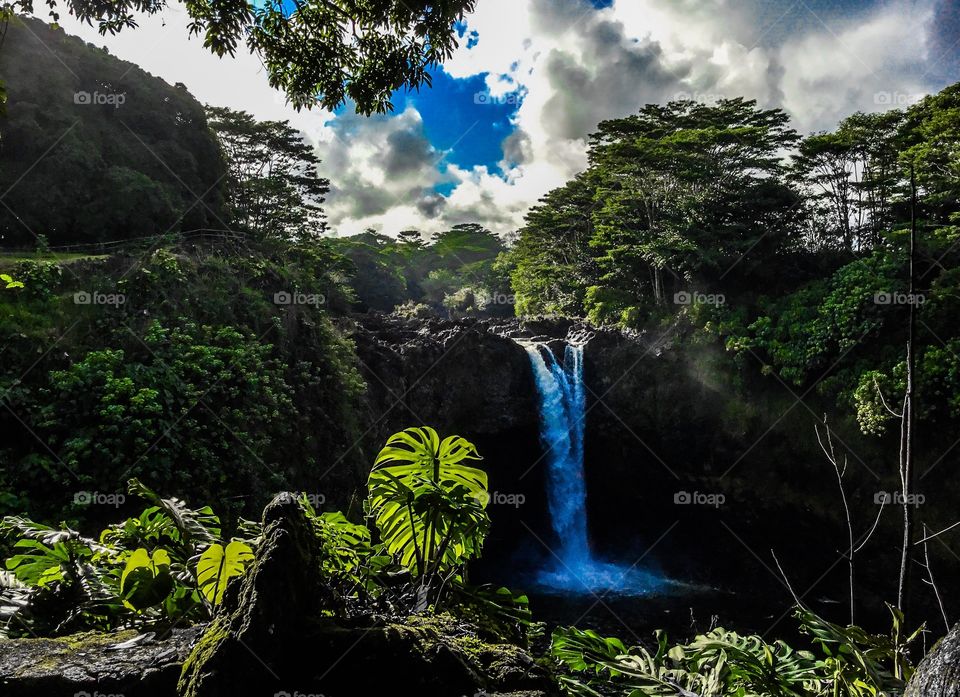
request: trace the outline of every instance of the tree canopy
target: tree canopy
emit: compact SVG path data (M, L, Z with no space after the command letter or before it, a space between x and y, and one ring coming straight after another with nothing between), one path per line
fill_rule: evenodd
M296 129L292 128L287 121L258 121L250 114L221 107L207 107L207 114L211 128L219 140L228 164L228 203L232 220L237 226L258 236L277 236L295 239L318 236L324 232L326 225L321 205L330 183L317 173L320 161L313 148Z
M39 234L56 243L101 241L158 234L189 229L223 227L226 168L217 143L209 130L204 110L182 84L174 86L38 20L27 19L10 24L0 56L0 74L7 83L8 102L5 116L0 116L0 192L5 192L0 210L0 239L5 245L32 246Z
M295 0L270 0L266 2L190 0L183 3L190 18L189 32L203 37L204 46L218 56L233 56L243 43L263 60L271 86L285 92L291 103L299 108L318 104L332 110L351 100L361 114L390 111L392 92L431 83L428 70L448 58L458 43L454 23L473 10L476 0ZM157 14L169 4L162 0L46 0L51 21L57 22L63 9L87 24L96 24L102 35L136 27L136 13ZM34 0L12 0L6 12L34 14Z

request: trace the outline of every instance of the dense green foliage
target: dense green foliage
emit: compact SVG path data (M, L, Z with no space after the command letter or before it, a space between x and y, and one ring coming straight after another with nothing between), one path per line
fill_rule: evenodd
M619 639L602 637L593 631L562 627L553 633L552 651L569 673L561 678L568 693L577 696L613 695L655 697L694 695L701 697L737 697L753 695L768 697L871 697L901 693L913 670L906 656L906 648L918 638L922 628L908 636L903 635L903 615L891 608L894 623L890 636L871 635L856 627L841 627L826 621L802 607L795 611L802 631L809 636L815 651L797 651L780 639L770 644L758 635L744 636L717 627L685 644L670 646L666 635L658 631L654 650L625 646Z
M498 237L478 224L459 224L448 230L434 235L428 244L416 230L401 231L396 239L371 231L351 237L333 240L334 247L354 263L356 272L350 283L356 293L358 309L390 312L396 309L411 316L440 312L458 315L476 315L509 316L513 314L513 296L511 292L504 244Z
M341 280L344 261L325 246L275 243L244 249L174 247L146 254L142 260L120 257L62 265L46 262L22 261L11 273L26 286L0 294L0 334L4 348L0 393L3 397L0 488L4 510L71 519L100 518L108 511L73 501L77 492L117 493L118 482L134 475L171 494L223 501L223 512L231 517L241 510L258 510L269 491L288 486L305 487L335 462L344 464L323 481L326 495L346 498L359 483L350 476L361 454L356 450L358 400L362 387L351 345L340 337L328 318L327 307L346 303ZM317 301L300 305L295 298Z
M304 494L296 502L311 523L316 539L329 614L339 617L374 611L405 618L410 612L448 611L485 624L513 638L523 639L531 622L526 599L507 590L466 584L466 563L479 557L488 522L485 510L489 497L484 472L461 464L464 459L479 459L474 446L459 435L440 440L434 429L410 428L391 437L379 456L370 480L367 504L370 526L352 522L341 512L317 512ZM240 520L237 535L229 541L222 536L220 519L207 507L193 510L178 498L163 499L134 479L129 482L129 491L152 504L138 516L107 527L95 540L67 527L52 528L17 515L0 520L0 537L10 538L14 552L0 572L0 635L53 635L85 628L157 625L205 619L222 600L230 579L241 577L254 561L254 549L261 541L260 525ZM408 543L417 538L418 551L412 560ZM410 515L396 516L397 504Z
M662 305L693 281L711 288L735 270L734 278L750 275L762 265L767 267L799 243L798 194L785 182L786 170L779 153L797 140L782 110L759 110L754 103L737 98L709 106L692 102L673 102L664 107L649 105L636 116L601 123L590 144L588 171L548 196L529 215L514 254L513 280L520 310L527 313L571 313L585 315L595 321L632 323L648 318L653 307Z
M283 91L297 108L319 104L331 111L351 99L359 112L367 114L389 110L392 91L431 83L427 70L448 58L457 44L454 23L473 9L476 0L444 0L430 3L405 0L310 0L292 5L282 2L255 3L235 2L226 4L204 0L192 0L183 4L190 18L189 32L203 36L204 46L218 56L233 55L243 42L262 59L271 86ZM63 6L85 23L96 23L103 34L136 27L136 12L160 13L168 4L163 0L72 0L62 4L56 0L46 0L51 21L56 22ZM12 0L4 5L4 12L33 14L35 0Z
M319 158L303 136L286 122L258 122L250 114L219 107L207 107L207 115L211 129L217 136L229 166L227 193L231 224L260 238L269 235L290 239L305 239L321 235L326 230L321 206L330 183L318 175Z
M97 538L89 538L66 526L52 528L23 517L7 516L0 521L0 536L13 538L15 554L6 560L0 590L0 615L5 619L0 635L55 635L88 628L109 628L130 624L142 625L155 622L200 621L209 618L230 577L241 575L252 558L252 540L235 539L223 546L220 520L209 507L193 509L177 498L162 498L135 479L129 482L129 493L147 501L150 505L135 517L105 528Z
M4 206L0 208L0 240L4 245L33 246L39 234L56 243L112 240L200 228L222 228L225 214L222 181L227 171L215 138L210 134L203 108L181 84L172 87L162 80L35 19L12 19L0 52L0 77L6 84L8 99L5 115L0 115L0 188L4 193Z

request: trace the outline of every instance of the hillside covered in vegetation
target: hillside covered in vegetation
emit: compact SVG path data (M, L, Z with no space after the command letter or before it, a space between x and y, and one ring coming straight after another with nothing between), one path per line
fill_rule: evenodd
M600 124L585 143L587 168L530 209L521 230L497 236L480 219L428 231L384 228L340 236L324 205L340 174L292 124L197 101L190 93L38 20L5 11L0 73L6 99L0 125L0 687L24 695L113 693L192 697L238 694L369 694L394 688L397 674L424 695L873 697L903 693L926 697L955 667L952 589L960 582L955 541L960 374L960 82L901 109L852 114L830 132L799 134L786 111L743 98L666 101ZM270 79L296 101L312 89L331 108L352 97L359 112L383 111L395 90L424 83L424 67L444 59L464 1L414 13L389 1L390 27L377 20L378 3L334 3L313 17L330 62L319 66L291 14L190 6L211 50L227 55L242 33L261 50ZM356 28L342 36L328 13L346 14ZM126 24L123 2L111 21Z

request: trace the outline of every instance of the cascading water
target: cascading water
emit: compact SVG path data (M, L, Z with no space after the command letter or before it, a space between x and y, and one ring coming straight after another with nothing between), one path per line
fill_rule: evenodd
M653 590L662 580L639 570L604 562L594 558L590 550L586 512L586 490L584 476L584 440L586 401L583 379L584 347L580 344L567 344L562 364L546 345L524 344L530 358L540 400L540 435L545 449L548 469L548 505L552 526L561 547L554 551L556 563L541 571L538 580L543 586L570 591L591 591L605 589L640 594Z
M541 417L541 438L548 450L548 504L553 527L561 546L557 554L564 563L576 569L590 559L585 506L586 497L583 468L583 443L585 402L582 384L582 346L566 346L563 365L557 361L552 351L538 345L531 345L526 348L530 356L540 397Z

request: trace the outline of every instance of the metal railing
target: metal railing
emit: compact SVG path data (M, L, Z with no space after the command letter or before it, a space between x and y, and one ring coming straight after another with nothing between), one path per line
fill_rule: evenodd
M165 244L174 245L189 243L199 244L208 243L239 243L246 244L251 238L245 233L229 230L200 228L181 232L87 243L77 243L62 245L51 245L46 248L52 256L58 253L85 253L90 255L119 253L131 249L141 249L145 247ZM0 255L26 255L44 252L34 247L0 248Z

